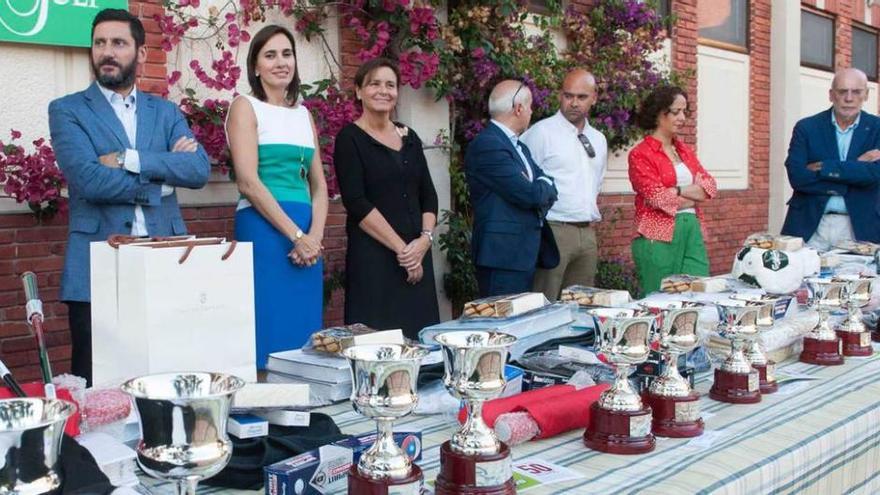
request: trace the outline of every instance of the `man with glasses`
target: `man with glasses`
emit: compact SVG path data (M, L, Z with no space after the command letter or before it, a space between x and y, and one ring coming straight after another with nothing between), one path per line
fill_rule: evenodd
M880 181L880 118L860 110L868 98L867 77L861 70L851 68L840 70L835 74L829 94L832 108L801 120L795 125L785 165L793 191L781 233L805 238L810 246L820 250L827 250L843 241L850 240L880 242L880 202L878 198L878 185Z
M551 269L538 269L535 275L534 290L543 292L551 302L557 299L562 288L577 284L591 286L594 282L598 258L598 249L594 224L601 219L597 199L607 166L607 141L603 134L591 126L588 120L589 113L597 98L596 80L592 74L582 69L574 69L565 76L559 96L560 108L557 113L535 124L521 138L528 146L537 164L554 178L559 192L559 198L547 214L560 254L560 265Z
M536 265L551 267L558 264L559 256L550 230L544 221L544 215L558 197L553 178L547 176L532 159L529 150L517 137L530 125L532 96L528 87L520 81L506 80L496 85L490 94L488 106L491 121L481 133L468 145L465 157L465 168L474 215L472 248L480 297L525 292L531 290Z

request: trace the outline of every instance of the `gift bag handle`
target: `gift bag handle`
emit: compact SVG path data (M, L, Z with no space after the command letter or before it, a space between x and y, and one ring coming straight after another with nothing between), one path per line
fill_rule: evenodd
M137 244L141 243L156 242L166 242L183 241L191 238L188 236L168 236L146 237L142 237L130 235L115 234L109 236L107 241L109 246L117 249L121 245Z
M186 247L186 249L177 262L182 265L188 258L195 247L199 246L216 245L222 244L226 240L221 238L203 239L192 239L186 236L158 237L149 238L126 235L113 235L108 238L108 244L113 247L118 249L119 245L160 242L163 244L148 246L152 248ZM224 261L231 257L237 245L237 241L233 240L228 243L228 247L225 253L221 256L221 260Z

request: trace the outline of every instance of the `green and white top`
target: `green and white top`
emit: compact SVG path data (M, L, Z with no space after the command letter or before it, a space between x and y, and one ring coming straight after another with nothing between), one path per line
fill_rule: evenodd
M308 176L310 166L316 145L308 110L301 103L294 107L283 107L269 104L249 95L241 95L251 102L257 121L258 161L258 176L278 202L287 201L311 204L310 190ZM252 206L247 199L240 198L237 210Z

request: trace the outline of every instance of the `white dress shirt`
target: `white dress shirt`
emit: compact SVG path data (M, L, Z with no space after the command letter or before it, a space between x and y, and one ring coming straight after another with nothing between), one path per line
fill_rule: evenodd
M521 139L528 147L536 163L547 174L553 177L559 197L547 214L547 220L565 222L592 222L602 220L597 204L597 199L607 167L607 141L603 134L586 123L583 132L590 142L596 154L594 158L589 158L588 154L578 138L578 129L563 116L560 112L538 122L525 132Z
M133 88L131 92L125 97L98 84L98 87L109 103L124 128L130 146L136 146L137 128L137 90ZM148 232L142 206L138 204L135 208L134 217L132 223L131 236L147 236ZM140 174L139 152L135 149L129 148L125 150L124 168L131 173ZM170 196L174 191L174 187L162 184L162 196Z

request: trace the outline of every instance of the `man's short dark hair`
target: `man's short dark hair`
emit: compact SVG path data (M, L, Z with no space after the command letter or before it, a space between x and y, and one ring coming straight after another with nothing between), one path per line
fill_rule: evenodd
M105 9L100 11L94 19L92 24L91 37L94 38L94 32L97 25L104 22L113 21L128 22L132 36L135 42L136 49L145 44L145 30L140 19L123 9Z
M637 123L639 127L647 131L652 131L657 128L658 117L661 113L668 114L671 106L674 102L677 96L682 95L687 102L687 95L683 89L679 87L670 85L664 85L658 87L647 96L643 102L637 115Z

